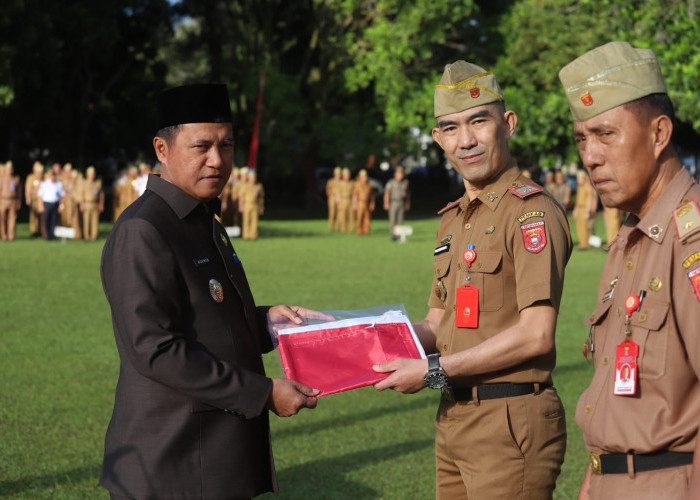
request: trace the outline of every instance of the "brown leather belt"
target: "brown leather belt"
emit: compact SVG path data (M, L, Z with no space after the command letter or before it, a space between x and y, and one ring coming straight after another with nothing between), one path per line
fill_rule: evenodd
M641 472L675 467L692 464L694 455L692 452L667 452L669 451L646 454L633 454L632 458L635 472ZM590 463L593 474L621 474L628 473L628 455L623 453L600 454L590 453Z
M532 383L496 383L494 384L487 384L476 387L477 394L479 400L486 400L521 396L536 393L536 384ZM473 401L473 387L450 387L454 401L461 402ZM549 384L539 384L539 393L551 385Z

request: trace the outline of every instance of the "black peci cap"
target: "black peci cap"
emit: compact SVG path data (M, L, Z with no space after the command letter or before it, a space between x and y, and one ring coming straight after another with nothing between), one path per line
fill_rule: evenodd
M170 88L159 95L157 101L157 130L176 125L191 123L232 123L232 116L226 84L219 84L209 83L205 84L193 84Z

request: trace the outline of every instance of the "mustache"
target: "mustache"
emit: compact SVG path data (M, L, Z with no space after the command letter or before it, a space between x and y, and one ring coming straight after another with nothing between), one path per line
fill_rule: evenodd
M486 152L486 148L483 146L476 146L476 147L466 150L459 151L456 155L458 159L462 159L482 154Z

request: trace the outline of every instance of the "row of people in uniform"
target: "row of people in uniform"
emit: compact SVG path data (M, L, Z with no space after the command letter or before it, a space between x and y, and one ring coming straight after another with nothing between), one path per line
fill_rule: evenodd
M338 166L334 169L333 176L326 182L326 193L328 205L328 223L329 231L352 232L355 226L358 235L368 235L370 231L371 215L375 208L377 193L370 181L366 169L360 170L355 181L351 177L351 170L347 167L342 168ZM410 209L410 193L408 180L404 178L404 170L402 166L395 168L394 178L387 182L383 196L383 207L389 214L392 239L397 239L394 233L395 226L403 224L404 212Z
M231 175L220 196L221 202L221 217L223 226L240 226L242 239L253 240L258 238L259 234L258 230L259 216L264 213L265 197L264 186L257 180L257 173L254 168L243 167L232 169Z
M56 162L48 168L38 161L33 164L31 173L27 175L23 185L19 176L15 175L12 162L8 162L0 168L0 231L3 240L14 240L17 216L22 204L22 192L29 211L29 227L32 236L40 236L48 240L56 240L55 229L59 225L73 228L75 239L97 240L99 215L104 211L104 193L101 180L96 177L95 167L91 166L87 168L84 175L69 163L62 166Z
M264 213L265 194L263 185L257 179L256 169L245 167L233 169L230 177L220 197L221 201L221 218L224 226L236 226L241 228L241 235L243 239L254 240L258 238L259 216ZM134 165L130 166L120 174L114 185L113 192L113 221L115 222L124 210L140 196L145 192L149 174L160 174L160 166L151 167L148 163L141 162L138 166Z
M574 162L569 166L569 170L576 173L576 192L572 195L572 190L566 181L564 174L561 170L545 172L543 186L567 211L571 211L576 227L578 239L578 248L584 250L589 248L590 237L596 234L595 226L599 203L598 197L585 170L578 168L578 164ZM603 206L603 217L605 226L606 244L612 242L619 230L622 221L623 213L617 208Z

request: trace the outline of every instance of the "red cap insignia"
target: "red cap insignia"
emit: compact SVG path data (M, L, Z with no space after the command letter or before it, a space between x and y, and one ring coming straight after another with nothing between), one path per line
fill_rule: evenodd
M480 92L478 88L475 87L470 89L470 96L473 98L477 98L480 96Z
M593 103L593 99L590 93L586 92L582 97L581 95L581 100L584 105L587 106L591 106Z

